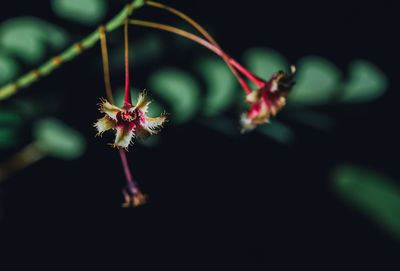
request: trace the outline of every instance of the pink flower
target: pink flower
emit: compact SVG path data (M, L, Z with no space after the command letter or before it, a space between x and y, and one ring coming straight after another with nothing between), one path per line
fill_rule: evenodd
M241 119L242 131L247 131L252 129L261 124L268 122L271 115L275 116L280 109L285 105L287 96L294 84L292 80L295 71L295 67L291 66L291 75L286 75L281 71L275 74L273 74L268 82L262 81L259 88L247 94L246 99L247 102L251 103L249 110L241 115Z
M127 149L129 145L133 143L133 138L145 138L153 134L157 134L165 121L166 121L166 114L164 113L159 117L153 118L146 116L149 104L152 102L147 99L145 90L139 94L137 103L134 107L130 102L125 102L124 106L120 108L110 103L106 99L101 99L100 108L99 107L100 112L105 113L104 117L97 120L94 126L97 130L99 135L106 131L111 129L117 132L114 143L111 145L114 147L122 147Z

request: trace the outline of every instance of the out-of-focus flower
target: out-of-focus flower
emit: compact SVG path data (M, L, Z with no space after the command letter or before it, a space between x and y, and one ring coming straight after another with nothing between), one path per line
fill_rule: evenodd
M292 81L295 70L295 66L291 66L291 75L286 75L281 71L272 75L269 81L263 81L263 84L256 90L254 90L246 96L246 101L251 103L249 110L241 115L242 132L250 130L261 124L268 122L271 115L275 116L280 109L285 105L287 96L295 82Z
M131 144L134 137L139 138L145 138L153 134L157 134L165 121L166 121L166 114L164 113L159 117L153 118L146 116L149 104L152 102L147 99L146 91L144 91L138 95L138 103L134 106L126 101L124 106L120 108L110 103L106 99L101 99L100 107L99 108L100 112L105 113L104 117L97 120L94 126L97 130L99 135L108 130L112 129L116 131L116 137L112 146L127 148Z
M135 207L146 204L147 200L147 195L142 193L135 182L130 182L126 187L122 189L122 191L125 201L122 205L122 207L131 207L129 206Z

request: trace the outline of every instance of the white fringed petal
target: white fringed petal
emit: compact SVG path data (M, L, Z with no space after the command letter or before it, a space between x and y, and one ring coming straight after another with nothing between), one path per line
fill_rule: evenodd
M160 117L153 118L145 116L145 121L143 126L152 134L156 134L160 128L162 128L163 123L166 121L166 117L165 115L161 115Z
M132 111L136 109L140 110L143 114L146 114L148 110L148 107L151 102L150 100L149 102L146 91L142 91L138 96L138 101L135 107L131 108L130 111Z
M261 89L256 89L258 90L253 90L251 93L247 94L246 99L247 102L252 103L259 102L261 97Z
M97 130L100 135L104 132L115 127L115 123L110 117L106 116L105 117L98 119L94 126Z
M115 147L120 147L127 148L129 145L134 135L134 130L121 126L123 127L118 127L116 128L117 132L116 131L116 136L114 144Z
M116 117L119 111L120 113L121 109L114 105L113 105L106 100L105 99L101 99L102 103L100 105L100 112L107 114L109 117L115 120L117 120L117 117Z

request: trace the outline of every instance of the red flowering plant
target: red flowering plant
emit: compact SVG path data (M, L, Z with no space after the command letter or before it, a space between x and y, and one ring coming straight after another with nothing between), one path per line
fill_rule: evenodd
M109 100L102 98L98 110L106 115L98 120L94 125L97 130L97 135L101 135L108 130L112 130L116 132L115 141L111 145L119 150L122 164L124 169L127 184L122 190L125 201L123 207L143 205L146 201L146 196L142 194L137 184L133 179L130 171L125 152L132 143L134 138L145 138L153 134L158 133L163 124L166 120L166 115L164 112L160 117L153 118L146 115L151 101L148 99L146 91L141 92L137 99L137 103L133 106L130 90L129 69L128 27L128 21L125 19L124 28L125 50L125 94L123 106L120 108L110 102L113 100L112 96L110 80L109 79L108 62L106 40L104 28L99 28L102 48L103 64L105 79L106 90Z
M293 64L290 68L291 73L289 74L279 71L271 76L268 81L261 79L245 68L239 63L224 52L218 44L204 28L184 13L168 6L152 1L146 1L147 5L163 9L175 14L185 20L197 29L206 39L206 40L198 36L178 28L163 24L153 22L138 20L130 20L131 24L154 28L174 33L192 40L202 45L220 56L226 63L237 79L246 94L246 102L251 103L248 111L242 114L240 121L242 128L242 132L248 131L255 128L258 125L268 122L271 116L275 116L280 109L286 104L286 98L290 91L294 83L293 78L295 71ZM242 76L254 83L258 87L253 91Z
M295 71L295 67L291 65L291 75L286 75L281 71L272 75L269 81L265 81L261 80L257 81L259 88L247 94L246 99L247 102L251 103L249 110L241 115L241 124L243 128L243 131L253 129L256 125L268 122L271 115L275 116L280 109L286 104L286 97L289 93L293 84L292 78Z
M132 142L133 138L145 138L153 134L156 134L166 120L166 115L164 114L159 117L153 118L147 116L148 106L152 102L148 100L146 91L139 94L137 103L134 107L129 101L124 103L124 107L120 108L110 103L106 99L101 99L100 107L99 109L101 113L105 113L105 116L97 120L97 121L94 125L97 130L99 135L108 130L116 130L115 142L111 145L117 148L121 147L127 149Z
M141 92L138 96L136 103L132 102L130 91L129 71L128 24L153 28L171 32L187 38L198 43L212 51L223 59L238 81L246 95L246 100L250 105L247 112L242 113L240 121L242 126L242 131L248 131L261 124L268 122L271 116L275 116L280 109L285 105L286 99L293 85L294 66L292 66L290 75L280 71L271 76L269 80L264 80L256 76L223 51L218 44L203 27L185 14L171 7L151 1L136 0L126 6L123 11L115 17L107 24L99 29L81 42L75 44L60 55L52 59L15 82L0 88L0 99L6 98L16 93L19 88L27 86L43 76L48 74L64 62L69 60L95 44L96 40L100 40L103 63L104 77L107 99L102 98L99 107L100 112L104 115L95 122L94 126L97 131L97 135L101 135L106 131L115 131L115 140L110 145L118 149L126 178L126 185L122 190L125 201L122 206L137 206L146 203L146 197L141 191L133 178L127 161L126 152L137 138L145 138L159 132L166 120L166 113L154 118L146 115L151 102L146 91ZM123 106L119 107L113 104L113 98L110 80L106 39L106 33L117 28L124 24L125 58L125 93ZM129 18L134 8L139 8L146 5L162 9L178 16L186 21L202 34L204 38L175 27L163 24ZM250 87L249 81L256 85L256 90Z

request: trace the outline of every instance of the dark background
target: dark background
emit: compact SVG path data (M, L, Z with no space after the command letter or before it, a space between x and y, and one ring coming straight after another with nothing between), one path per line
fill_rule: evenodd
M71 263L75 265L77 259L96 265L105 261L134 268L138 265L167 268L204 266L210 269L239 267L243 270L260 270L264 267L316 267L321 269L350 263L355 266L386 263L396 259L394 252L398 252L398 243L364 216L350 208L332 193L328 178L331 167L341 162L350 162L373 168L399 179L397 155L399 134L396 129L396 116L399 112L397 84L397 47L394 41L397 19L393 2L331 1L289 3L280 1L162 1L185 12L205 25L230 55L239 58L245 49L252 46L267 46L279 51L293 62L305 55L320 55L345 70L350 60L358 58L370 60L383 70L390 80L389 90L384 96L368 104L326 106L318 109L333 115L337 121L337 127L332 133L324 133L293 124L296 131L296 141L289 146L281 145L256 133L231 138L206 128L195 121L179 126L170 123L162 133L161 144L156 148L135 147L128 155L133 172L143 191L149 195L149 203L143 207L123 209L119 206L123 200L120 191L124 183L124 176L117 152L105 145L113 136L105 137L108 141L93 138L92 122L99 117L95 107L99 97L104 95L99 46L94 48L22 93L55 105L42 115L55 115L84 134L88 142L87 152L80 159L70 162L48 158L18 173L2 185L1 245L13 255L27 255L42 263L55 258L61 264ZM62 26L80 39L93 29L59 19L53 14L49 3L34 1L13 1L2 7L0 12L2 20L16 16L33 15ZM193 54L190 49L180 51L172 49L162 59L133 72L134 86L146 88L146 73L166 63L180 67L189 66ZM148 18L173 24L178 21L173 17L147 8L137 12L138 18ZM123 3L117 1L109 6L108 18L120 10ZM112 76L113 83L123 85L123 71ZM227 114L235 119L238 113L233 110ZM169 34L159 33L168 43ZM137 30L138 35L151 30Z

